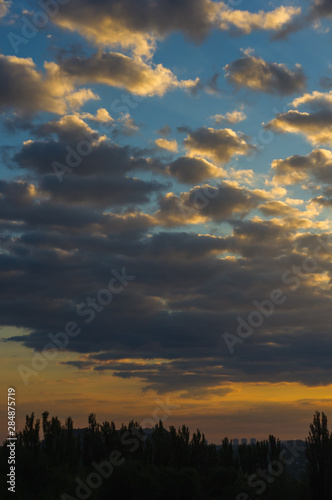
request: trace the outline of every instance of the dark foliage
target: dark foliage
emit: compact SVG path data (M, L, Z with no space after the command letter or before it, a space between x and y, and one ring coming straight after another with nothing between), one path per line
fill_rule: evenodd
M332 500L332 437L327 428L327 417L316 411L306 443L305 457L307 469L295 473L290 465L295 459L282 460L289 449L271 434L267 440L235 446L226 436L219 445L209 444L199 429L191 435L189 429L184 425L177 429L172 425L167 431L160 420L153 429L143 430L137 422L132 421L117 430L114 422L97 423L95 414L89 414L87 429L74 429L73 420L69 416L63 425L56 416L49 419L49 412L44 412L41 421L32 414L26 417L25 428L17 435L16 458L16 469L17 481L15 498L25 500L108 500L113 497L119 500L239 500ZM6 484L7 460L7 441L0 449L1 483ZM12 498L13 494L7 491L2 498Z

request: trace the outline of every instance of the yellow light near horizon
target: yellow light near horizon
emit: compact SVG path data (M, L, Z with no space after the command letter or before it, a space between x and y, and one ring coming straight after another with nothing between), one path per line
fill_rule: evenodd
M114 420L118 426L133 419L141 422L152 417L154 412L160 401L165 402L168 396L169 404L178 406L168 417L165 426L187 424L193 432L197 426L204 431L208 439L218 441L225 436L234 437L249 434L258 438L265 437L271 432L282 438L304 437L315 409L332 413L332 385L308 387L298 383L283 382L273 383L264 382L256 383L239 382L222 384L218 387L191 392L179 389L159 396L153 389L143 393L144 383L138 378L125 379L113 376L112 370L101 372L91 370L81 371L62 362L82 359L81 355L61 351L54 360L25 386L20 378L17 369L18 364L31 365L33 351L15 342L3 342L2 347L0 369L2 394L6 393L9 386L17 387L17 428L21 431L25 422L25 415L34 412L39 419L43 411L47 410L52 415L57 415L64 422L65 417L72 416L76 427L86 427L89 413L95 412L99 422ZM140 365L162 364L171 361L158 358L151 360L125 358L120 363L134 362ZM0 338L26 334L24 330L13 328L3 328L0 333ZM4 407L0 413L3 433L5 429L6 413ZM0 440L6 438L2 433Z

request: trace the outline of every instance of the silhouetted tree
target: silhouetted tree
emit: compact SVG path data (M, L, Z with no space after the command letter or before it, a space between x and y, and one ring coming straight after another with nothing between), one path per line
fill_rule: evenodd
M273 435L269 435L269 440L268 438L270 450L269 451L270 459L271 461L276 460L278 460L281 450L281 441L274 436Z
M153 447L153 463L158 466L162 465L165 466L169 465L171 460L170 448L171 444L171 438L167 431L164 428L163 423L160 419L158 424L156 424L152 435Z
M40 420L38 419L35 420L35 416L33 412L30 416L26 415L26 423L23 432L19 432L18 438L19 442L26 448L32 451L34 455L38 455L39 451L40 443L40 439L39 435L40 429Z
M220 454L221 465L224 467L229 467L233 465L233 448L232 441L229 441L227 437L225 437L222 441L222 443L219 454Z
M320 411L316 411L311 424L310 422L310 428L309 435L306 439L306 454L308 461L308 468L311 487L315 500L331 500L332 496L332 437L328 430L327 423L327 417L323 412L321 416Z
M332 439L327 427L326 415L317 412L311 425L307 445L307 453L309 464L309 476L312 487L311 498L305 477L300 482L283 470L282 476L267 475L269 462L279 460L282 443L272 435L266 440L234 449L227 437L223 439L220 447L207 443L204 434L197 429L191 437L189 429L184 425L177 429L172 426L167 431L161 420L149 433L144 433L138 422L131 420L128 425L122 424L120 429L116 429L114 422L99 424L94 413L89 414L87 428L75 430L72 418L68 417L63 425L57 416L50 417L48 412L43 412L41 423L33 414L26 416L25 428L18 434L17 449L17 497L26 500L59 500L76 498L77 477L88 484L88 477L93 473L95 479L99 464L103 464L103 470L107 472L107 463L113 450L117 450L124 459L120 465L113 467L110 474L104 474L98 487L94 488L88 500L107 500L114 497L120 500L199 500L234 500L241 492L249 498L263 500L331 500L331 445ZM6 483L7 451L5 442L0 451L0 480ZM263 477L268 484L260 494L248 480L253 473L254 482ZM5 500L13 497L7 493L3 496ZM43 433L42 442L39 435L41 425Z
M207 464L207 443L205 437L205 435L201 433L198 428L195 434L194 432L192 438L190 445L191 449L191 466L202 472L205 471Z

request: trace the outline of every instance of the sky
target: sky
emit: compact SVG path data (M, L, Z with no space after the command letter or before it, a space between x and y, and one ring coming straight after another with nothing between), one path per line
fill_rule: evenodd
M163 405L172 405L165 426L187 424L193 432L198 426L210 441L219 443L222 438L266 438L271 432L282 439L303 439L316 409L332 416L331 320L332 276L332 55L332 0L291 1L131 0L84 0L0 1L0 153L1 393L5 402L8 387L16 388L18 429L24 425L25 415L34 412L38 418L46 410L63 420L70 415L77 427L85 427L89 413L96 412L98 421L113 420L118 425L133 418L141 422L163 412ZM6 404L1 405L2 440L5 436Z

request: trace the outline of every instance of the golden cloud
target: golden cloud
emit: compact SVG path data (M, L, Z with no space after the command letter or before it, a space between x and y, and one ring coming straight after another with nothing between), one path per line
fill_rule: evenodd
M228 128L222 129L218 129L203 127L190 132L186 139L184 140L184 144L188 151L188 156L200 156L212 159L221 163L227 163L233 156L242 155L246 155L253 151L253 147L248 143L246 141L245 136Z

